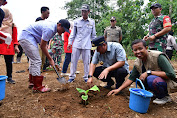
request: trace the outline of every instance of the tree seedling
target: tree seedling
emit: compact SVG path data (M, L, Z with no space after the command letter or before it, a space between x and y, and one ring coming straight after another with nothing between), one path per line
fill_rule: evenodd
M88 93L90 90L95 91L99 91L100 92L99 88L95 85L93 87L87 90L79 89L81 88L76 88L79 93L84 93L86 94L81 96L81 97L84 102L85 100L85 106L86 104L87 99L88 101Z

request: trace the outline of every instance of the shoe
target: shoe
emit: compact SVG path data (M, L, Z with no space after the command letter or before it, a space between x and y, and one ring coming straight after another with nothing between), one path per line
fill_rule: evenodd
M61 76L69 76L69 73L61 73Z
M40 76L32 76L33 84L34 84L33 89L34 94L36 92L42 92L40 93L50 92L51 90L51 89L42 85L42 82L44 77L42 75Z
M81 71L76 71L75 74L79 74L80 72Z
M104 86L105 89L111 89L111 86L109 85Z
M106 84L108 85L104 86L104 88L109 89L111 89L111 86L114 85L114 81L113 80L110 82Z
M29 74L29 83L28 88L31 89L32 89L34 85L33 82L32 76L33 75Z
M69 78L68 83L70 83L74 82L74 79L70 79Z
M171 102L172 101L170 97L171 96L166 96L160 99L158 98L157 97L154 101L153 99L153 103L157 104L161 104L162 105L168 103L166 102Z
M84 79L84 82L87 83L88 79Z
M11 79L13 78L10 77L8 79L7 77L7 82L11 84L15 84L15 81Z

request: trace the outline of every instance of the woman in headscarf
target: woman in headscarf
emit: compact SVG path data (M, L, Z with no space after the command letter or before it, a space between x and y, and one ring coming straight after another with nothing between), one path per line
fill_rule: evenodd
M6 65L7 77L8 75L7 81L8 83L15 84L15 82L16 81L12 80L12 64L13 56L15 53L15 51L19 52L18 46L17 35L17 28L13 22L13 18L12 15L8 9L4 8L2 8L3 12L4 10L5 16L2 22L2 26L0 27L0 31L4 32L5 33L9 33L12 37L12 41L10 45L4 44L6 43L0 44L0 55L4 55L4 57Z

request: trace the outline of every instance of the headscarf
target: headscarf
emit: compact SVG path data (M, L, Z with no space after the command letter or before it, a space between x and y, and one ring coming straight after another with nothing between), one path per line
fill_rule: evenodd
M0 31L7 33L9 33L12 37L12 33L13 19L12 14L10 12L7 8L2 8L3 12L4 10L5 16L2 22L2 26L0 27Z

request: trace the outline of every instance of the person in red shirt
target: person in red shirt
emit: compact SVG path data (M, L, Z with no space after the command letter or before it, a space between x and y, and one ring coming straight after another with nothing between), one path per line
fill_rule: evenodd
M70 34L67 32L65 32L64 35L64 45L65 59L63 65L63 67L61 75L65 76L70 74L68 73L66 73L68 68L69 63L71 62L71 57L72 49L71 47L68 51L67 47L68 45L68 41ZM70 30L69 30L70 32L72 31Z
M0 31L4 32L5 33L9 33L12 37L12 41L10 45L4 44L6 43L0 44L0 55L4 55L4 57L6 65L7 77L8 75L7 81L8 83L15 84L15 82L16 81L12 80L12 64L13 56L15 53L15 51L19 52L18 46L17 35L17 28L13 22L13 20L12 15L8 9L4 8L2 8L5 13L5 16L2 22L2 28L1 26Z

